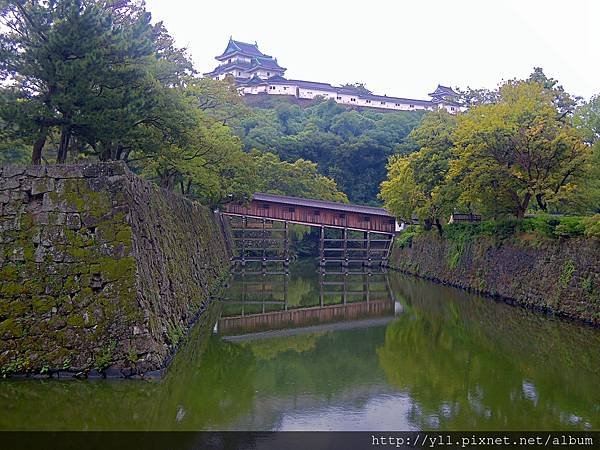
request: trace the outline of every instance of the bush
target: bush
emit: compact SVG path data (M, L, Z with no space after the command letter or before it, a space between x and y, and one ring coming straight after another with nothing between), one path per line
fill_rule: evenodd
M555 227L554 234L559 237L571 237L582 236L585 230L585 226L583 220L578 217L565 217L561 219L559 224Z
M584 234L587 238L591 238L600 240L600 214L596 214L595 216L588 217L583 220L584 228Z
M477 223L465 223L450 224L444 228L444 235L448 240L463 242L475 236L482 235L494 236L500 239L506 239L519 233L535 233L548 238L568 238L582 236L600 238L600 214L595 216L586 218L575 216L557 216L543 215L527 217L520 221L515 219L490 220Z
M567 238L572 237L583 236L585 229L583 217L575 216L557 216L541 215L539 216L528 217L523 220L522 231L529 232L536 232L543 236L551 238L565 237Z
M412 240L414 236L418 234L417 227L413 225L409 225L402 233L400 233L397 237L395 241L397 247L400 248L410 247L412 244Z

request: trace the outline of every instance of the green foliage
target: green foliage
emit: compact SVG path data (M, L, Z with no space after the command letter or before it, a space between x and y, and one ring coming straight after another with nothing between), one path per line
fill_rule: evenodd
M585 229L584 233L586 237L600 240L600 214L596 214L596 215L583 219Z
M4 79L11 80L0 90L0 115L6 123L5 131L33 145L32 160L39 164L47 143L56 139L57 162L65 163L69 153L92 153L104 160L124 158L134 147L141 148L152 132L160 133L163 140L185 122L171 93L181 85L183 75L191 72L191 64L182 50L177 49L161 23L153 25L143 2L122 2L115 4L101 0L59 0L50 2L35 0L30 2L4 1L0 8L0 18L3 22L1 70Z
M585 293L589 295L593 294L595 286L594 285L594 281L592 276L591 275L589 276L583 280L581 286Z
M316 102L308 107L302 108L286 99L267 98L260 107L253 107L248 116L232 121L232 127L242 139L246 150L256 149L278 155L282 160L292 162L300 159L315 162L320 173L335 180L341 191L345 192L352 202L376 204L378 187L385 177L385 166L390 155L405 154L415 149L415 144L409 136L410 132L421 120L422 112L376 112L372 110L350 110L332 100Z
M292 163L280 160L276 155L269 153L263 153L254 150L250 155L252 163L255 167L256 185L257 190L261 192L302 197L341 202L349 201L345 194L339 191L335 181L319 173L315 162L299 159Z
M181 341L185 335L185 329L178 325L170 326L167 332L167 337L168 341L172 347L176 347Z
M518 218L522 218L532 202L537 202L537 207L545 211L553 204L563 202L581 189L579 185L590 150L584 145L574 128L562 120L552 92L535 82L513 82L501 86L499 103L474 107L459 118L458 127L454 135L455 143L454 156L448 175L448 183L456 186L460 192L458 200L466 204L472 204L479 212L489 216L513 215Z
M114 352L116 348L116 340L112 340L108 345L104 347L96 354L94 362L94 368L100 372L106 370L110 365L112 361Z
M130 347L127 352L127 358L130 363L136 363L138 359L138 356L136 350L132 347Z
M565 217L561 219L559 224L555 227L554 232L555 235L561 237L569 237L582 236L585 231L585 225L581 219L577 217Z
M456 126L456 118L445 111L438 111L427 114L419 126L413 130L410 136L419 146L420 150L407 156L395 156L391 158L388 167L388 179L382 183L380 197L384 202L387 209L397 216L409 221L415 215L424 222L427 226L435 222L440 224L444 216L450 212L449 194L445 182L446 176L449 168L453 143L452 134Z
M411 247L414 236L418 235L419 231L418 227L412 225L407 227L395 238L395 243L396 247L400 248L404 248Z
M568 216L560 216L540 215L527 217L522 220L512 219L490 220L474 223L455 223L447 225L444 230L444 237L455 242L465 242L477 236L489 236L501 240L510 238L521 233L533 233L547 239L570 238L585 236L591 237L597 223L591 218Z
M460 103L471 108L463 114L446 118L442 112L429 113L411 135L420 150L407 156L395 156L389 159L387 180L382 183L380 197L391 212L406 221L417 215L426 228L436 225L440 231L443 220L454 212L463 213L474 212L495 220L513 216L520 221L528 212L539 212L572 215L600 211L600 100L596 97L575 111L576 101L554 79L546 77L541 68L535 68L530 77L525 81L510 80L494 91L468 89L461 94ZM570 237L584 234L585 228L578 219L565 219L556 227L550 223L539 223L545 234L554 237ZM506 222L497 230L503 235L511 235L518 228L535 227L535 223L520 225Z
M0 365L0 374L4 379L9 375L17 373L23 373L29 369L29 363L25 358L19 357L14 360L6 364Z
M30 163L30 151L25 144L21 141L13 139L0 129L0 166L11 164L18 164L22 165Z
M560 276L558 280L558 285L563 288L566 288L570 282L576 269L576 268L572 260L567 260L564 265Z

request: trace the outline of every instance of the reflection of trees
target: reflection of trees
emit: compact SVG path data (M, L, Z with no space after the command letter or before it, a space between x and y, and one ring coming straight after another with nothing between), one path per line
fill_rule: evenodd
M260 360L272 360L281 353L289 351L296 353L301 353L315 349L317 339L325 333L314 333L310 334L306 334L261 340L251 341L246 345L251 349L253 355Z
M314 334L301 339L297 345L312 345L313 337L315 346L300 353L293 351L281 351L276 358L262 360L256 364L260 366L260 372L257 372L254 382L255 389L276 397L299 393L304 394L322 395L328 397L342 391L352 391L358 396L364 386L382 382L383 374L378 363L375 349L384 342L384 330L380 327L376 328L339 331L320 335ZM253 348L257 345L280 347L287 338L279 338L266 340L262 343L254 342L245 344Z
M396 291L406 297L413 313L402 316L386 329L385 345L378 349L379 361L391 384L409 393L416 403L410 414L417 425L426 428L461 429L529 429L581 427L586 421L596 427L600 425L599 392L596 385L600 368L600 358L597 351L600 341L597 331L576 325L557 322L523 310L465 294L456 290L398 276L393 281Z
M252 407L254 395L252 380L256 369L254 357L249 349L211 337L212 321L208 321L195 328L188 342L177 355L165 378L157 381L123 380L73 381L11 381L0 383L0 403L4 406L0 415L0 429L105 430L197 430L220 427L240 415L248 414Z

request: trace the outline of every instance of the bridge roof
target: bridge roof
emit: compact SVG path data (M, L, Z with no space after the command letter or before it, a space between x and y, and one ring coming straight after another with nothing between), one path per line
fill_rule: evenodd
M388 211L383 208L368 206L349 204L344 203L294 197L262 193L255 193L253 197L254 200L259 201L271 202L285 204L296 206L301 206L326 209L347 212L363 214L383 216L393 218L393 217Z

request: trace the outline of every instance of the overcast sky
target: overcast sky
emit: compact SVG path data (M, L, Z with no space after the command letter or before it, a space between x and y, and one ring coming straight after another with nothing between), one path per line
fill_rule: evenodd
M463 87L494 87L503 79L526 77L536 65L542 67L546 74L559 80L568 92L587 98L600 92L600 2L596 0L364 0L360 1L304 0L300 1L226 0L146 0L154 21L162 20L179 45L188 49L199 72L210 72L217 64L213 57L222 53L230 36L245 42L257 42L261 51L277 58L280 65L288 69L285 76L289 78L333 83L364 82L374 93L423 99L439 84Z

